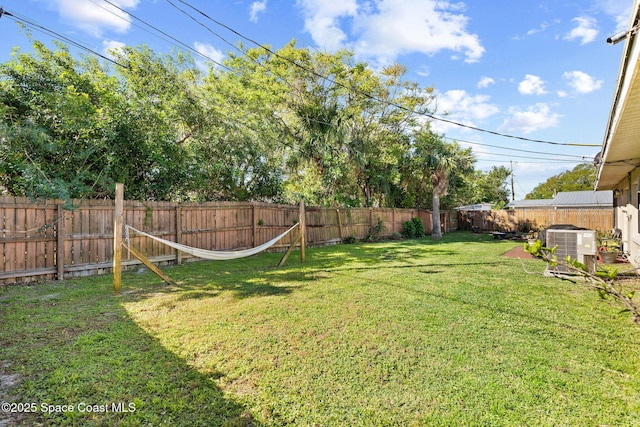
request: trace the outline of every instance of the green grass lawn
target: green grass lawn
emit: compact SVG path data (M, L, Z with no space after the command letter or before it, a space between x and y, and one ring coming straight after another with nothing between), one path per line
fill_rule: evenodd
M568 282L526 273L524 269L541 273L545 265L536 260L523 261L499 256L520 243L493 240L491 236L458 232L446 235L440 243L425 239L327 247L308 250L306 263L301 264L295 252L283 268L274 268L281 254L267 254L231 262L204 262L163 269L178 285L171 288L149 272L128 272L123 275L123 295L114 298L110 276L28 286L0 287L0 391L0 401L35 404L35 413L0 414L0 423L60 425L285 426L625 426L640 425L640 330L619 308L599 299L597 293Z

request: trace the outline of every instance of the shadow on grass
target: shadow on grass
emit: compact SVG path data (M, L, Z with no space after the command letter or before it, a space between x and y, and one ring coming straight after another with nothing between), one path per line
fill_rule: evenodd
M424 267L425 269L419 271L426 274L432 274L441 272L444 273L448 271L443 269L437 270L428 270L425 268L437 268L439 267L446 268L468 266L489 266L491 265L500 266L505 264L501 262L454 262L452 263L414 263L403 265L380 266L350 267L340 267L325 269L324 271L332 272L347 271L361 271L378 270L382 269L386 270L391 269L414 269Z
M179 300L190 299L197 299L214 297L224 292L231 292L234 298L240 299L270 296L282 296L287 295L301 287L300 283L315 281L312 273L302 272L299 268L289 269L265 268L266 269L238 270L223 270L213 273L209 273L191 269L179 270L165 270L176 282L176 286L162 285L151 288L134 285L135 291L141 298L144 294L161 292L180 293ZM295 286L289 285L296 282Z
M90 297L74 295L73 286L51 285L57 289L55 300L37 297L29 299L19 295L6 303L3 315L3 327L0 333L0 357L4 362L2 368L5 373L19 376L16 386L8 394L11 402L33 402L38 405L35 413L25 413L5 421L6 425L158 425L163 424L179 426L205 425L210 426L254 426L259 425L242 405L225 397L215 380L223 376L223 372L201 372L193 368L137 325L122 306L123 299L128 300L129 296L117 297L110 296L106 285L97 286ZM43 405L72 405L74 410L63 409L43 410ZM30 290L31 294L47 294L49 285L42 285L42 289Z
M283 268L276 267L282 253L265 253L252 257L230 261L206 261L189 263L163 269L178 285L151 290L148 292L180 292L184 294L179 299L195 299L215 296L222 292L231 292L235 298L241 299L255 297L288 295L305 284L314 282L317 278L316 271L336 271L343 269L352 271L397 268L407 268L422 267L428 268L479 265L497 265L497 263L455 261L450 263L442 263L442 258L454 260L465 252L464 246L447 244L453 242L474 243L485 243L493 241L493 236L462 232L448 233L440 241L434 241L427 237L417 239L386 241L348 245L338 245L308 250L307 263L301 263L298 259L298 254L294 252ZM432 259L438 263L424 262L424 259ZM137 292L143 294L147 292L140 287ZM136 281L134 272L128 278Z
M352 245L338 245L318 255L313 255L320 263L325 262L350 263L355 262L369 264L376 264L387 261L405 261L410 262L425 257L451 256L464 255L465 250L463 245L449 245L453 243L471 244L475 243L492 244L502 244L510 241L494 239L492 235L488 234L473 233L465 231L457 231L445 234L441 240L432 240L430 236L415 239L399 240L382 240L377 242L363 243Z

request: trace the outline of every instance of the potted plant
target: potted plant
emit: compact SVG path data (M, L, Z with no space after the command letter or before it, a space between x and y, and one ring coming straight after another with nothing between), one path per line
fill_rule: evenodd
M529 230L526 234L525 237L530 246L531 245L535 244L535 243L538 238L538 232L533 230Z
M615 263L617 258L620 253L620 248L619 244L616 240L612 238L612 232L598 232L598 254L603 263L608 264Z
M525 234L525 238L529 244L529 245L533 245L539 239L540 233L542 233L546 227L546 226L543 225L536 228L532 228Z
M598 253L603 264L610 264L615 263L618 255L620 251L616 248L612 246L603 246L598 249Z

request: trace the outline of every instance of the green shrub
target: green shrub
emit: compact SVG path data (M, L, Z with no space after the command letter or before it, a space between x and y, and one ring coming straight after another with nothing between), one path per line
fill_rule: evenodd
M416 231L416 237L421 237L425 235L425 227L423 222L419 217L415 217L411 219L413 223L414 223Z
M420 218L415 217L411 220L403 223L402 237L409 238L421 237L425 235L425 229L424 224Z
M403 223L402 236L406 238L412 238L416 237L416 224L412 221L408 221Z
M343 238L342 241L345 244L352 244L356 243L356 238L353 236L347 236Z
M382 235L386 230L386 226L384 224L383 220L379 217L378 217L375 225L369 228L367 236L365 237L365 241L370 242L374 242L379 240Z

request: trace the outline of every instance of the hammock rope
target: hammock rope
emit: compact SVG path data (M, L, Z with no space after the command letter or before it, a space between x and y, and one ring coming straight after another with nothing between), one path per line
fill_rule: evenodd
M150 238L173 248L203 259L212 260L231 260L251 256L261 252L269 248L298 226L297 223L283 233L277 236L265 243L256 247L244 250L232 251L215 251L196 248L177 243L154 236L136 229L128 225L125 225L125 234L128 247L130 235L129 229L140 235Z

